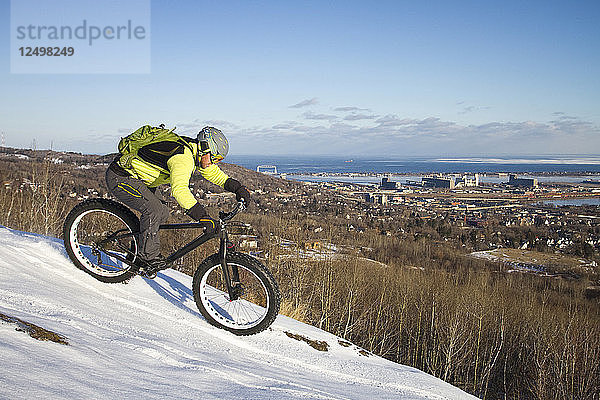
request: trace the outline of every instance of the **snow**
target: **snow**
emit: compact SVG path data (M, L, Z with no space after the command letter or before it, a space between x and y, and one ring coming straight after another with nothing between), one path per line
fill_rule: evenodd
M127 284L104 284L79 270L69 261L60 240L0 227L0 312L35 324L66 337L70 345L35 340L8 323L0 322L0 398L86 399L90 398L151 399L271 399L464 399L475 398L432 376L413 368L396 364L376 356L361 356L357 346L345 347L339 344L339 338L313 327L280 315L269 330L250 337L239 337L209 325L198 312L191 290L191 277L173 270L162 271L154 281L136 277ZM329 350L321 353L306 343L289 338L285 331L329 343Z

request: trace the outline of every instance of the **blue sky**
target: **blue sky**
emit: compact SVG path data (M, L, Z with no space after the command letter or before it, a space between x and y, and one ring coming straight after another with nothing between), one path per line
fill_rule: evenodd
M30 147L34 139L38 147L94 153L114 152L118 138L146 123L176 125L181 133L192 134L206 124L218 126L229 136L232 154L361 155L365 157L560 154L600 154L600 18L600 1L409 2L399 1L290 2L286 1L151 1L151 74L10 74L10 1L0 0L0 10L5 28L0 38L0 50L6 55L0 59L0 128L9 147Z

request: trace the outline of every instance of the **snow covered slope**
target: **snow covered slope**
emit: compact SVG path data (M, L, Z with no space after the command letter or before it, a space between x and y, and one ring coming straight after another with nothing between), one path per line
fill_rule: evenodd
M378 357L360 355L356 346L343 347L336 336L280 315L270 330L251 337L238 337L208 325L198 312L191 291L191 277L172 270L163 271L154 281L136 277L127 284L104 284L76 269L68 259L60 240L15 231L0 227L0 312L43 327L66 337L70 345L38 341L15 329L15 325L0 321L0 398L143 399L352 399L460 399L473 397L442 381L418 370L393 363ZM288 337L287 332L327 342L330 350L324 352L313 349L307 343Z

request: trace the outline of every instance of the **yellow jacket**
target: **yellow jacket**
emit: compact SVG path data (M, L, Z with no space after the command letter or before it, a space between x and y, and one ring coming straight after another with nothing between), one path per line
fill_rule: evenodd
M166 165L168 169L164 169L138 158L134 158L131 164L133 169L129 170L136 178L141 180L149 187L156 187L162 184L170 184L171 188L171 193L181 207L187 210L193 207L197 202L189 187L189 182L192 174L196 168L197 144L191 143L191 149L187 146L183 146L183 152L172 156L168 159ZM229 177L215 164L212 164L206 168L197 167L204 178L222 188Z

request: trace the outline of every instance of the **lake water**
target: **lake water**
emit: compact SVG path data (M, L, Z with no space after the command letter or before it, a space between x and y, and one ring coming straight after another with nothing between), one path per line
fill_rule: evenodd
M432 158L416 157L381 159L369 159L330 157L263 156L243 156L229 155L227 161L255 170L260 165L275 165L279 173L293 174L306 173L386 173L409 174L438 173L461 173L465 172L478 173L486 172L491 173L506 172L521 173L562 172L566 173L586 171L595 174L600 174L600 156L569 156L502 158Z
M587 205L600 206L600 198L589 198L587 199L571 199L549 200L541 202L547 204L552 204L559 207L562 206L580 206Z
M438 173L518 173L520 177L536 178L540 182L554 182L577 183L589 179L600 180L600 156L571 156L500 158L457 158L451 159L412 157L414 158L380 159L376 160L366 159L346 159L338 157L312 157L258 156L240 156L230 155L226 161L254 170L260 165L275 165L278 173L287 175L288 179L317 182L328 182L333 181L366 184L379 184L382 178L375 175L388 173L401 175L392 176L392 180L401 183L409 181L421 181L421 174ZM508 177L480 176L482 183L499 183L508 181ZM555 176L540 175L540 173L560 174ZM307 173L318 173L322 176L304 175ZM589 174L572 174L576 172L588 172ZM363 174L352 176L335 174Z

